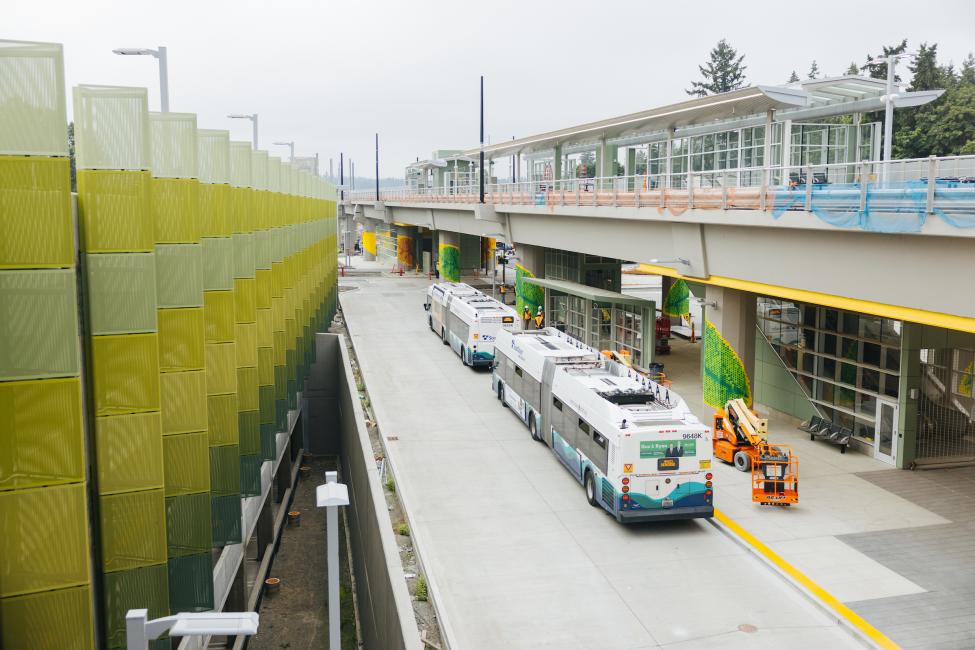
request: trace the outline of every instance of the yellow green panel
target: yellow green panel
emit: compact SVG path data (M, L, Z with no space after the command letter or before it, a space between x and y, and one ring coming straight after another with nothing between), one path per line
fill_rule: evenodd
M255 367L238 367L237 372L238 394L238 407L240 411L259 410L258 391L258 369Z
M92 356L93 391L95 398L96 416L160 410L158 334L132 334L113 336L96 336L91 338Z
M153 215L155 224L155 237L157 243L192 243L199 242L201 234L200 214L199 183L196 179L164 178L153 178L151 182Z
M273 331L279 331L283 332L285 327L286 309L285 299L282 297L272 297L272 327Z
M271 309L271 299L272 271L268 269L258 269L256 272L256 305L257 309Z
M234 340L235 311L236 307L234 293L230 291L206 291L204 295L205 335L207 343L230 342Z
M203 247L198 244L168 244L156 246L156 289L158 308L196 307L203 306L202 300L204 287L203 270Z
M84 443L82 425L80 379L70 378L15 382L0 382L0 490L83 481L84 477Z
M205 327L204 310L200 308L187 308L185 309L164 309L158 311L159 345L160 369L162 373L190 370L201 370L205 368L204 345Z
M235 327L236 334L235 338L236 344L236 363L238 367L250 366L257 367L257 325L254 323L238 323Z
M25 268L70 267L74 265L74 234L70 198L69 160L65 158L0 156L0 268Z
M206 553L208 557L212 546L211 495L209 491L166 498L167 519L168 553L171 563L173 558L180 557L196 553ZM202 455L205 460L206 483L209 487L209 450L204 446ZM203 575L212 588L212 565ZM184 608L173 611L186 611ZM173 586L171 582L170 587L172 592Z
M270 272L271 268L272 258L270 242L270 233L266 230L259 230L254 233L255 241L255 266L258 271L263 270Z
M120 571L165 562L167 557L166 519L164 489L158 489L101 496L100 500L103 567L106 572Z
M0 598L30 592L86 584L89 579L87 506L85 483L0 492L0 565Z
M93 619L91 609L91 591L88 585L7 598L0 600L0 647L6 648L74 650L89 650L93 649Z
M257 352L258 356L258 375L259 385L272 385L274 381L273 369L274 365L273 351L273 347L260 347Z
M212 395L227 393L236 393L237 385L235 343L206 343L206 376L207 394Z
M166 497L197 493L209 491L209 449L208 434L204 432L164 436L163 441L165 480ZM207 517L207 528L209 528L209 517Z
M231 237L233 230L230 220L229 205L229 193L231 189L227 184L215 184L201 183L199 187L201 232L202 237Z
M257 345L260 347L271 347L273 344L273 334L272 311L269 309L258 309L256 313L256 327L257 331L256 335Z
M200 241L203 249L203 263L204 287L206 291L233 290L234 270L234 249L233 240L229 237L223 238L205 238Z
M285 332L281 331L276 331L272 334L274 335L273 353L275 366L282 366L286 365L287 336Z
M241 456L259 454L261 450L260 427L260 413L255 410L242 411L238 413L239 441L239 448Z
M163 455L161 422L159 413L140 413L96 418L96 438L99 490L102 495L163 487Z
M150 204L149 185L151 178L147 171L78 170L77 175L79 218L83 235L82 247L87 252L152 252L155 241Z
M236 393L217 395L209 395L207 399L208 405L208 432L210 445L220 445L235 444L239 443L238 400Z
M235 278L234 283L235 311L235 321L239 323L252 323L256 321L256 279L249 279Z
M235 232L232 237L234 246L234 278L254 278L256 269L256 256L254 234L244 234Z
M118 253L114 254L86 254L86 262L90 308L91 330L94 335L120 334L152 332L157 330L156 311L157 302L156 289L156 256L151 253Z
M165 373L160 376L162 428L164 434L183 433L205 431L207 426L206 400L207 392L205 371L190 371L188 372Z
M62 376L77 376L79 372L79 359L75 277L74 270L32 270L0 271L0 381Z
M272 264L272 297L283 297L284 285L284 263L279 261L274 261Z

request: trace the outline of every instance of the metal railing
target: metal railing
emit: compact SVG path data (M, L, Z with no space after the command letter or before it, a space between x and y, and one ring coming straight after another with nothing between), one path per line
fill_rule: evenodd
M833 204L850 202L861 211L867 210L868 191L872 207L879 207L876 201L895 207L897 202L907 200L916 202L918 194L926 192L924 208L927 214L933 214L940 199L951 200L953 208L975 213L975 201L956 202L950 195L956 189L959 198L975 192L975 156L931 157L927 158L793 166L757 167L589 178L547 179L485 184L485 203L497 205L623 207L666 208L676 214L688 209L812 210L814 198L828 195ZM390 188L380 191L380 199L384 201L435 203L479 203L479 188L476 183L458 187ZM375 191L350 193L351 201L375 201Z

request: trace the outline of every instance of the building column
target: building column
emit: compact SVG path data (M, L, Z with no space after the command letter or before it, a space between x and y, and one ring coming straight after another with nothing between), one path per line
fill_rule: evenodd
M515 284L516 308L520 318L525 307L528 307L532 317L536 315L539 306L544 306L544 299L545 293L542 287L525 282L525 278L545 277L544 269L545 255L545 247L515 243L515 253L518 259L516 263Z
M634 191L635 187L636 161L636 157L637 149L633 147L629 147L626 151L625 174L628 178L627 183L627 191Z
M554 149L553 172L553 180L557 182L563 178L563 149L561 145L556 145Z
M924 347L922 343L922 333L925 327L916 323L902 322L901 337L900 370L898 393L898 437L895 443L897 448L896 465L899 469L909 467L916 459L918 424L918 399L921 383L920 350Z
M362 253L364 261L375 261L377 252L376 243L376 228L377 220L365 218L363 220L362 245Z
M438 231L438 254L437 267L442 281L456 282L460 282L461 275L460 270L460 237L458 233L446 231Z
M618 147L615 145L607 145L604 140L600 140L596 153L596 177L601 178L615 175L615 170L616 156Z
M752 402L751 382L754 375L755 354L756 294L733 289L707 285L702 358L702 380L704 403L719 409L730 399L743 398L750 406Z

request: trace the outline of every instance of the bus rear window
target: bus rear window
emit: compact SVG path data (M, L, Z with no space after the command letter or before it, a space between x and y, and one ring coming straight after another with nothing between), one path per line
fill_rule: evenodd
M515 372L517 376L521 377L523 376L523 372L521 368L517 366L515 366Z
M562 409L562 402L558 399L553 397L553 405L557 410L561 411Z
M593 432L593 438L597 445L602 448L606 449L606 438L598 432Z
M588 436L590 433L590 427L586 422L579 418L578 423L579 429Z

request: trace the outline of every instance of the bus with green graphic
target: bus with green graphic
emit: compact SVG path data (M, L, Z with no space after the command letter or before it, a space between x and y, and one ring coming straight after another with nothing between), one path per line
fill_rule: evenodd
M528 428L533 439L543 442L581 485L591 506L603 508L622 523L713 517L712 430L692 414L683 399L669 389L604 356L554 328L532 331L500 332L495 343L492 388L502 405L512 409Z

